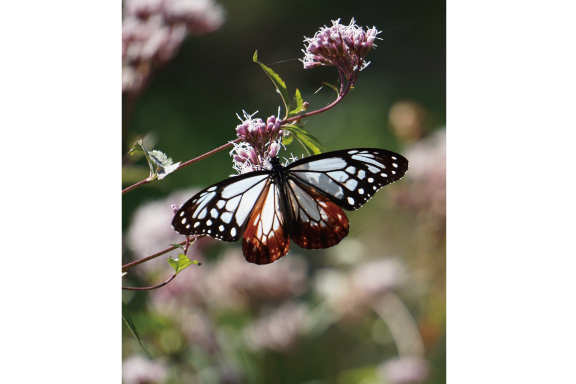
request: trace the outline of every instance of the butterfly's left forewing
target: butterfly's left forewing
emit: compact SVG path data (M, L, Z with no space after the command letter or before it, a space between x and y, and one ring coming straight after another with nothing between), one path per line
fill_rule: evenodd
M201 191L190 199L177 211L172 222L173 228L179 233L187 236L204 234L223 241L232 242L240 240L248 219L262 193L270 182L270 172L260 171L231 178L216 184Z

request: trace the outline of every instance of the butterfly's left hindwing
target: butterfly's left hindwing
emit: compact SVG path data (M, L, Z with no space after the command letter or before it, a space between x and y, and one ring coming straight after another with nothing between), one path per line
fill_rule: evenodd
M180 234L189 236L205 234L220 240L231 242L237 241L241 238L248 219L262 192L270 182L270 172L264 171L259 171L231 178L216 184L201 191L190 199L177 211L172 222L173 228Z
M286 169L289 178L295 179L317 189L326 195L341 208L348 210L356 210L365 204L381 187L394 182L403 177L408 168L408 161L403 156L387 150L371 148L363 148L330 152L302 159L290 164Z
M258 264L267 264L275 261L288 253L290 245L290 241L285 223L285 219L280 206L280 194L276 184L272 182L262 194L253 211L247 224L242 241L242 245L243 253L247 261Z

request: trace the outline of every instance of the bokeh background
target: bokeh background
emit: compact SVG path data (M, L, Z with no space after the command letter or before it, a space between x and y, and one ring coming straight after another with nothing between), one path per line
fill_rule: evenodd
M256 49L260 60L283 78L292 94L297 86L313 111L334 101L334 94L320 82L337 83L337 70L331 67L303 70L301 61L304 36L312 37L319 28L339 18L344 25L354 17L359 25L384 31L366 58L372 62L360 75L355 88L336 108L306 120L307 128L330 150L358 147L381 147L402 153L411 163L406 178L383 189L360 210L348 213L351 233L336 248L307 252L293 243L289 254L270 266L249 265L242 256L240 243L224 243L208 238L195 242L188 255L204 264L187 268L167 286L151 292L123 291L123 301L130 310L148 354L144 352L127 327L123 324L123 382L128 383L279 383L310 384L335 383L445 383L446 241L445 134L446 84L445 1L215 1L146 1L125 2L123 29L123 189L149 175L145 159L125 155L134 141L143 137L147 147L161 150L177 161L189 160L235 139L236 115L245 110L263 119L276 113L282 102L267 76L251 59ZM228 150L222 152L126 194L122 197L123 264L157 252L182 239L171 228L172 204L181 205L198 190L234 174ZM165 258L178 254L173 252L131 269L123 279L123 286L152 286L165 280L173 273ZM280 153L281 157L306 153L296 142ZM203 25L197 16L200 9L208 16ZM187 30L178 27L187 22ZM146 72L144 83L138 80Z

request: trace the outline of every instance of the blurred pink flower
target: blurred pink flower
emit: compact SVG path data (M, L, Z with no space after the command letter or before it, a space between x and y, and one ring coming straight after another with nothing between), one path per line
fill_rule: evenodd
M427 225L437 230L444 230L446 222L446 129L439 129L429 136L414 143L407 147L403 154L410 160L410 168L406 175L406 182L390 191L397 203L402 206L420 212Z
M365 262L348 273L335 268L326 268L318 271L314 280L314 287L317 295L325 300L331 310L341 316L349 314L363 316L362 310L367 310L374 301L390 290L398 288L405 282L406 274L403 264L398 259L381 259Z
M163 199L154 201L141 205L134 213L126 237L126 247L132 251L136 260L156 253L170 246L170 244L178 243L186 239L185 237L178 234L172 229L171 224L174 215L172 205L181 205L198 191L197 189L190 189L176 192ZM141 276L145 276L150 273L160 270L170 270L171 268L165 260L171 255L176 256L177 252L182 250L172 252L132 268L129 273L136 273ZM203 257L194 253L188 255L193 259L200 259ZM193 244L194 249L197 250L196 244Z
M295 342L302 327L304 318L308 312L306 305L290 302L284 304L270 313L264 316L250 326L245 329L244 335L249 346L255 350L267 349L271 350L282 351L290 348Z
M224 18L224 11L222 7L211 0L126 0L124 5L122 35L122 92L138 93L146 86L152 72L166 63L174 57L184 39L189 35L199 36L214 31L222 25Z
M404 384L419 383L425 380L428 375L429 369L429 363L424 359L418 356L404 356L402 357L394 358L383 364L378 369L381 376L387 380L391 384Z
M134 355L129 357L122 362L122 376L124 384L152 384L165 382L168 374L166 365L164 363L152 360L138 355Z

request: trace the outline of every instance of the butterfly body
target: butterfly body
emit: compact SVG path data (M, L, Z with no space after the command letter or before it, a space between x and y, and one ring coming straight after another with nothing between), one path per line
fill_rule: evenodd
M270 170L253 172L230 178L205 189L186 202L177 212L171 224L178 233L189 236L203 234L225 241L236 241L243 237L242 246L246 260L258 264L268 264L287 254L290 247L290 239L304 249L324 249L338 244L349 233L349 222L343 210L356 210L371 198L378 189L401 178L408 169L408 161L399 154L382 149L362 148L330 152L302 159L283 167L277 158L272 158Z

